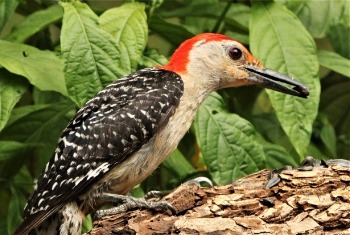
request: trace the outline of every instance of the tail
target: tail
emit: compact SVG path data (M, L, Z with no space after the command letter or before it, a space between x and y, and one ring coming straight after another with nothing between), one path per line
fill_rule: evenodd
M81 231L82 223L84 216L78 206L75 202L71 202L62 207L60 210L53 213L48 217L45 217L45 220L41 219L40 215L37 214L38 218L35 216L25 219L22 223L16 230L13 235L80 235Z
M59 232L60 228L59 217L58 213L54 213L49 217L39 224L37 227L33 228L34 227L30 224L26 223L26 220L23 221L21 225L17 228L13 234L14 235L52 235L58 235L61 233Z

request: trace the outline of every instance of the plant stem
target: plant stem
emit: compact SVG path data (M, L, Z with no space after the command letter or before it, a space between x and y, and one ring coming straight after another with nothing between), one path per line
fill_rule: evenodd
M233 0L229 1L221 14L214 27L212 30L213 33L217 33L221 24L225 17L228 11L232 4L232 3L236 2L236 0Z

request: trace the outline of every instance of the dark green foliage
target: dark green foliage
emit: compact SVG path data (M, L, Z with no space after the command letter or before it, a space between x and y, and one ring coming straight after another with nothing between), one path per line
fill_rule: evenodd
M164 190L170 189L184 181L197 176L208 176L217 184L225 184L245 175L266 168L277 168L287 164L295 166L309 154L317 158L350 158L350 76L349 45L350 25L349 0L303 1L282 0L270 1L171 0L131 1L125 2L117 1L62 1L58 4L48 0L2 0L0 6L0 234L10 234L21 220L21 215L26 199L32 190L34 183L52 154L60 133L79 108L105 86L121 76L144 67L165 64L169 55L185 39L202 32L214 32L226 34L249 46L253 54L267 67L290 75L311 87L311 95L307 100L250 87L223 90L212 94L202 105L189 133L184 138L179 147L151 177L132 191L133 195L141 196L146 191L159 189ZM84 228L91 228L91 218L85 222Z

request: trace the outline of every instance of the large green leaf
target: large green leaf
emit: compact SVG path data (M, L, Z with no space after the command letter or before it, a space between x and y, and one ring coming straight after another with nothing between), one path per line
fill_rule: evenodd
M111 34L117 43L120 52L123 56L123 60L127 60L130 61L130 67L128 72L136 70L138 61L141 57L142 53L146 46L147 42L148 34L147 17L145 11L145 5L140 3L129 3L121 6L122 7L114 8L110 9L104 12L99 18L100 27ZM123 66L121 63L119 66Z
M234 114L228 113L225 109L224 100L216 93L212 93L204 102L199 109L194 124L197 140L203 156L214 181L218 184L226 184L245 175L256 171L265 167L265 156L262 146L257 142L255 131L252 125L247 121Z
M331 51L319 50L318 51L318 58L320 65L339 73L350 78L350 60L343 57L336 53Z
M311 89L309 98L305 100L300 98L268 90L268 94L282 127L288 136L292 144L300 156L304 156L308 144L310 140L312 128L312 124L317 114L320 91L320 85L318 75L318 61L316 55L316 49L314 41L294 14L279 4L258 2L253 2L252 16L250 24L250 43L251 49L254 55L261 60L266 67L285 73L308 85Z
M97 15L85 4L79 2L67 3L61 2L64 9L63 24L61 34L61 48L64 65L65 76L69 94L76 103L80 107L88 100L104 87L118 78L130 72L131 66L128 56L122 53L118 48L116 43L111 35L107 32L99 27Z
M69 120L66 116L69 111L73 109L72 103L62 102L60 103L44 105L36 105L24 106L14 109L12 117L15 121L10 122L3 130L0 134L0 140L12 140L36 144L45 144L49 141L49 137L53 130L56 130L58 125L62 125L66 126ZM55 138L55 143L58 139L58 133ZM60 127L60 133L64 127ZM23 112L26 115L22 115Z
M0 3L0 33L6 23L9 17L12 15L16 8L19 2L18 0L1 0Z
M36 153L36 163L40 162L35 169L37 174L41 173L42 168L52 154L60 134L69 121L71 117L70 113L74 106L70 101L46 105L33 105L20 107L14 109L10 118L11 122L10 121L0 134L0 141L14 141L23 143L29 146L40 146ZM8 155L5 156L9 159L12 158L20 159L21 161L25 160L28 156L16 154L16 152L7 151ZM8 162L8 168L11 162ZM6 167L6 162L4 162L4 163Z
M42 51L34 47L22 44L14 43L0 40L0 65L1 65L11 72L26 77L29 81L29 82L41 90L46 90L55 91L65 95L67 95L62 64L60 59L52 52L48 51Z
M318 38L323 38L326 34L330 26L340 23L344 23L348 25L350 21L349 16L349 0L339 0L331 1L333 0L325 1L314 0L310 0L305 2L301 1L291 1L299 3L298 8L294 7L293 12L299 17L301 21L308 30L313 37Z
M0 69L0 131L1 131L7 122L11 113L11 112L15 105L19 100L22 96L25 91L27 90L28 84L25 79L16 77L16 76L2 69L1 71Z
M37 11L25 18L22 22L15 26L10 34L6 38L6 40L18 42L23 42L29 37L38 32L49 25L61 19L63 15L63 11L61 5L53 5L46 9Z

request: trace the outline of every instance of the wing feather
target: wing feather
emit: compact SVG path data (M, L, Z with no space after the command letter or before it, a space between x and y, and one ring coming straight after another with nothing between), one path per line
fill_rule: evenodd
M68 202L87 192L91 186L98 181L111 169L116 165L122 162L139 149L167 123L174 110L178 105L183 92L183 83L180 76L173 72L156 68L141 70L124 77L111 84L101 91L80 110L62 133L53 156L47 165L45 170L39 179L35 191L30 197L24 211L24 221L14 234L26 234L42 222Z

